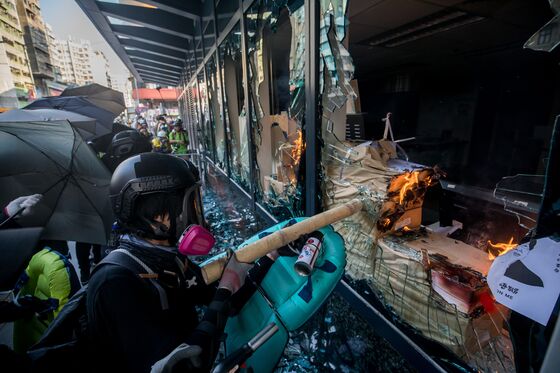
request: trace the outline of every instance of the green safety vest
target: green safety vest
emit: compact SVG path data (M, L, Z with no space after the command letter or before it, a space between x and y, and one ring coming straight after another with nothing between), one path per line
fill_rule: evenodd
M186 144L171 144L173 151L173 153L181 154L185 154L187 151L187 145L189 142L187 133L184 131L178 132L174 130L168 135L169 140L181 140L185 141Z

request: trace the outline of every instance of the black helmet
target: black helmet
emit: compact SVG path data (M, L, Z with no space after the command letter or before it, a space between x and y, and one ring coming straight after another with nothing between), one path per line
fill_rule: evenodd
M180 236L188 225L195 224L203 224L198 171L192 163L168 154L154 153L144 153L132 157L126 160L119 165L113 174L110 186L110 196L113 210L120 224L124 229L144 237L158 239L169 239L172 243ZM169 211L171 226L167 230L164 225L153 221L153 217L137 216L139 198L159 193L163 193L176 198L177 203L173 205L173 211Z
M183 122L181 118L179 118L174 122L174 126L182 126L183 124Z
M149 141L136 130L127 130L115 134L111 143L111 155L121 158L127 158L140 153L151 151L151 145Z

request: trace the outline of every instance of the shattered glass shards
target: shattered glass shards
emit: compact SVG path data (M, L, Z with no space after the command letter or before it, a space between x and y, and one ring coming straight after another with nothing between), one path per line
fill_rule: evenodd
M524 46L524 48L540 51L550 52L560 44L560 0L549 0L550 6L553 12L556 14L553 19L546 24L528 39Z
M326 98L324 103L323 108L330 112L334 112L337 109L341 108L346 103L347 97L342 91L340 87L336 87L332 89L327 89Z
M335 21L336 29L336 33L338 36L338 40L341 41L345 39L346 35L346 31L349 23L346 15L348 4L348 0L321 0L321 8L323 15L327 12L333 15Z
M301 328L297 331L290 333L290 339L276 370L276 372L323 372L327 371L338 372L414 372L414 370L403 358L358 315L351 308L339 295L333 294L319 311Z
M323 62L320 66L321 75L320 84L320 91L324 93L323 107L330 112L342 107L348 98L354 98L357 97L350 84L354 73L354 65L351 57L348 51L342 43L346 35L346 31L348 24L346 15L347 5L347 1L322 0L321 4L320 47L321 58ZM323 80L325 79L331 80L328 83Z
M236 194L240 193L235 187L225 181L223 175L216 173L206 179L209 183L203 187L202 200L204 208L204 218L208 222L210 230L216 239L216 243L209 256L197 258L197 262L201 262L212 256L222 252L228 249L236 248L248 238L267 227L266 223L259 218L254 211L242 198L235 198Z

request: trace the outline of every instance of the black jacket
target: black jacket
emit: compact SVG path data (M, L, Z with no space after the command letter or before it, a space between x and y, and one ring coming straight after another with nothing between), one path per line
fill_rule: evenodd
M92 357L97 371L148 372L153 364L167 355L181 343L201 346L204 352L203 360L208 364L214 359L219 335L223 330L229 309L229 292L225 290L215 291L215 287L207 286L203 280L198 266L190 262L184 278L174 279L168 276L165 281L158 281L166 291L169 309L163 310L158 291L148 280L142 279L124 267L108 264L96 271L89 282L87 297L88 327ZM180 269L173 256L150 246L143 247L137 243L124 246L156 272L161 273L165 271L179 273ZM215 333L207 327L202 330L197 329L199 322L195 306L208 304L213 299L219 302L218 310L205 313L204 320L215 327ZM157 261L157 256L163 257L163 261Z
M170 309L162 310L159 294L155 286L123 267L107 264L94 273L89 283L87 297L88 327L94 371L144 372L148 372L153 364L166 356L180 344L199 345L202 349L203 372L209 370L216 356L221 336L228 316L232 311L229 291L206 285L203 280L200 268L190 261L181 284L178 288L173 277L166 276L166 281L157 281L165 288ZM178 267L175 263L174 256L168 260L154 260L154 248L142 247L137 243L126 247L136 256L154 269L157 274L166 271L178 272ZM232 302L238 307L255 292L253 284L249 284L235 297L242 298ZM209 304L200 323L195 307ZM268 270L272 264L259 266L259 270Z

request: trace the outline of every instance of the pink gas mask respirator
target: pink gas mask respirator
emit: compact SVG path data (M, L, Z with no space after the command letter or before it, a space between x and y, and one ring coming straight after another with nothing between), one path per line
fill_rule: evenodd
M179 253L185 256L197 256L208 255L215 243L215 237L206 229L199 225L190 225L182 233L177 243L177 248Z

